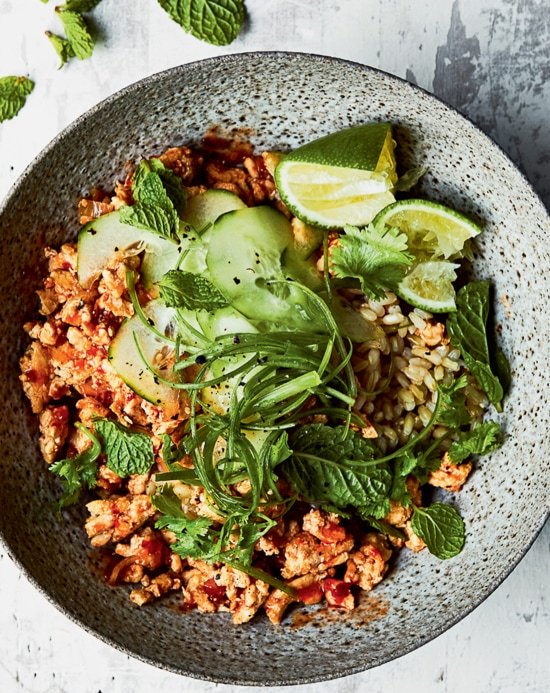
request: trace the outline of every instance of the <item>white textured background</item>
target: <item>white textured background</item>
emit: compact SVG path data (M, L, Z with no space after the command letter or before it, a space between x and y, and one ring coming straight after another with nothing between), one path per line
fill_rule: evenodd
M547 174L550 157L550 0L327 0L247 0L249 16L245 33L228 49L216 49L187 36L162 11L154 0L104 0L92 16L101 39L90 61L74 61L58 72L58 59L43 34L44 30L60 31L53 13L54 0L45 5L37 0L0 0L0 75L29 74L37 84L20 116L0 125L0 198L44 145L79 114L122 87L152 73L186 62L224 53L254 50L295 50L333 55L378 67L408 79L439 95L468 115L498 141L527 174L547 204L550 200L550 178ZM486 602L454 628L414 653L363 674L330 683L299 687L308 693L351 693L358 690L373 693L548 693L550 689L550 527L549 523L517 569ZM0 693L59 693L208 692L235 693L251 689L202 683L163 672L131 659L92 638L62 616L33 589L5 555L0 555Z

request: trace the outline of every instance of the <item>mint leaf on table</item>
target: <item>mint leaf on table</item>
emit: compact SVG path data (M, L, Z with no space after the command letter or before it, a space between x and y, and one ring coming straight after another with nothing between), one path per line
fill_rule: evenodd
M97 466L96 461L101 452L101 445L98 439L86 428L78 423L74 425L91 439L92 445L72 458L62 459L50 465L49 469L61 478L64 490L63 494L58 503L59 509L72 505L77 502L84 488L93 488L96 484Z
M413 532L423 539L430 553L443 560L451 558L458 554L462 550L465 539L464 523L458 512L450 505L439 503L435 503L426 508L414 507L411 525Z
M459 349L465 364L486 394L490 402L496 407L497 411L502 411L501 401L504 395L504 389L498 378L492 371L486 329L489 310L489 298L490 284L486 281L475 281L466 285L459 290L456 297L457 312L449 316L446 324L447 330L451 338L451 343ZM502 354L499 358L501 372L503 371Z
M175 21L187 32L199 39L215 45L226 45L230 43L236 38L240 31L246 15L244 0L158 0L159 4L169 15Z
M473 454L478 455L482 455L487 454L497 449L501 446L501 442L498 438L500 433L500 425L496 422L488 421L479 424L469 431L460 433L459 439L451 443L448 452L449 457L453 463L461 463Z
M351 226L344 226L345 233L339 237L338 244L333 248L330 262L332 270L337 277L344 278L350 277L359 279L363 291L370 297L377 300L385 296L385 290L395 288L405 275L407 267L412 264L413 256L407 252L407 236L394 227L382 229L370 224L362 229Z
M80 13L68 10L63 7L57 7L56 11L62 23L67 38L74 52L75 57L81 60L88 58L92 55L94 47L94 41L90 33L85 20Z
M32 91L34 87L34 82L28 78L23 76L6 76L0 78L0 122L13 118L21 109L24 105L27 97Z
M73 11L79 13L89 12L93 10L102 0L65 0L64 7L68 10Z
M205 277L181 270L170 270L163 277L159 284L161 298L168 307L183 308L193 310L206 310L211 312L229 305L228 301L214 285Z
M373 460L375 450L372 443L356 432L343 426L333 427L322 424L311 424L300 427L290 438L290 446L293 455L276 469L285 477L295 491L305 500L310 502L325 503L337 508L355 507L364 516L383 517L389 511L389 497L392 481L392 475L386 463L368 463Z
M71 43L67 39L47 31L46 35L54 48L61 61L59 68L62 68L71 58L75 56Z
M146 434L132 431L114 421L107 419L96 419L94 423L94 429L101 438L103 443L103 450L107 459L106 466L121 477L126 477L132 474L143 474L149 471L155 460L151 437Z

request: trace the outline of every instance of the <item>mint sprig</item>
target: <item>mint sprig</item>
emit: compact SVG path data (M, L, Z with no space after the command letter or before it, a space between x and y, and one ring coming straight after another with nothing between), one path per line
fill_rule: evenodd
M244 0L158 0L159 4L169 15L175 21L187 32L199 39L218 46L230 44L237 36L244 22L246 13Z
M64 6L68 10L73 11L79 13L89 12L91 11L100 4L101 0L66 0Z
M92 55L94 47L94 40L90 32L83 16L79 13L66 9L66 6L62 6L55 9L59 17L63 26L68 41L74 53L75 57L81 60L88 58Z
M6 76L0 78L0 122L13 118L21 109L24 105L27 97L32 91L34 87L34 82L28 78L23 76Z

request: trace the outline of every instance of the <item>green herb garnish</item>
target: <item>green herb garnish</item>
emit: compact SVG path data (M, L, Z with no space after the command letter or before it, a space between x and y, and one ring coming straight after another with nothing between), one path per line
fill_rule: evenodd
M94 429L103 441L103 450L106 456L106 466L121 477L126 477L132 474L143 474L149 471L154 462L154 452L151 437L144 433L134 432L114 421L106 419L96 419L94 423Z
M243 0L158 0L159 4L169 15L175 21L182 26L184 30L199 39L215 45L226 45L230 43L236 38L240 31L245 18L246 12Z
M380 229L371 224L362 229L351 226L344 226L345 234L340 237L338 243L332 252L331 263L335 276L343 278L350 277L358 279L365 294L375 300L384 297L386 289L394 289L404 277L408 266L412 265L413 257L407 250L407 236L396 229L391 227Z
M34 87L34 82L28 78L23 76L8 76L4 77L0 77L0 122L11 119L16 116L24 105L27 97L32 91Z
M72 458L62 459L50 465L49 469L61 478L63 486L63 493L58 503L59 509L75 504L80 497L83 490L95 487L98 467L96 462L101 452L101 445L99 440L82 424L76 422L75 427L82 431L92 441L92 445Z

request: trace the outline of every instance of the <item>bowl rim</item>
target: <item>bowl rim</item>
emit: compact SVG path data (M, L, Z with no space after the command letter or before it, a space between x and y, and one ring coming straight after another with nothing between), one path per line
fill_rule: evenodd
M45 159L61 140L107 106L142 88L154 83L160 78L164 80L199 65L230 65L243 59L260 57L297 60L306 59L319 64L328 63L352 67L388 79L438 102L445 110L464 120L474 132L486 139L520 175L522 182L531 195L534 202L539 204L544 217L550 222L550 216L546 206L523 170L492 137L487 134L469 117L426 89L392 73L355 61L328 55L296 51L260 51L237 52L196 60L153 73L126 86L109 95L75 118L47 143L23 170L0 202L0 219L23 183L38 163ZM550 507L543 508L530 540L496 578L490 584L486 584L478 599L472 600L466 609L446 622L444 626L425 631L396 656L383 657L370 663L343 667L326 675L314 676L298 676L283 680L270 679L260 682L243 677L226 680L206 674L202 675L160 662L151 657L136 653L109 636L97 631L77 616L66 606L58 602L49 592L24 566L15 554L0 529L0 546L33 587L62 614L89 634L119 651L153 667L198 680L234 685L257 686L279 686L300 685L332 680L360 673L398 659L421 647L449 630L467 616L490 596L514 570L530 549L550 517Z

